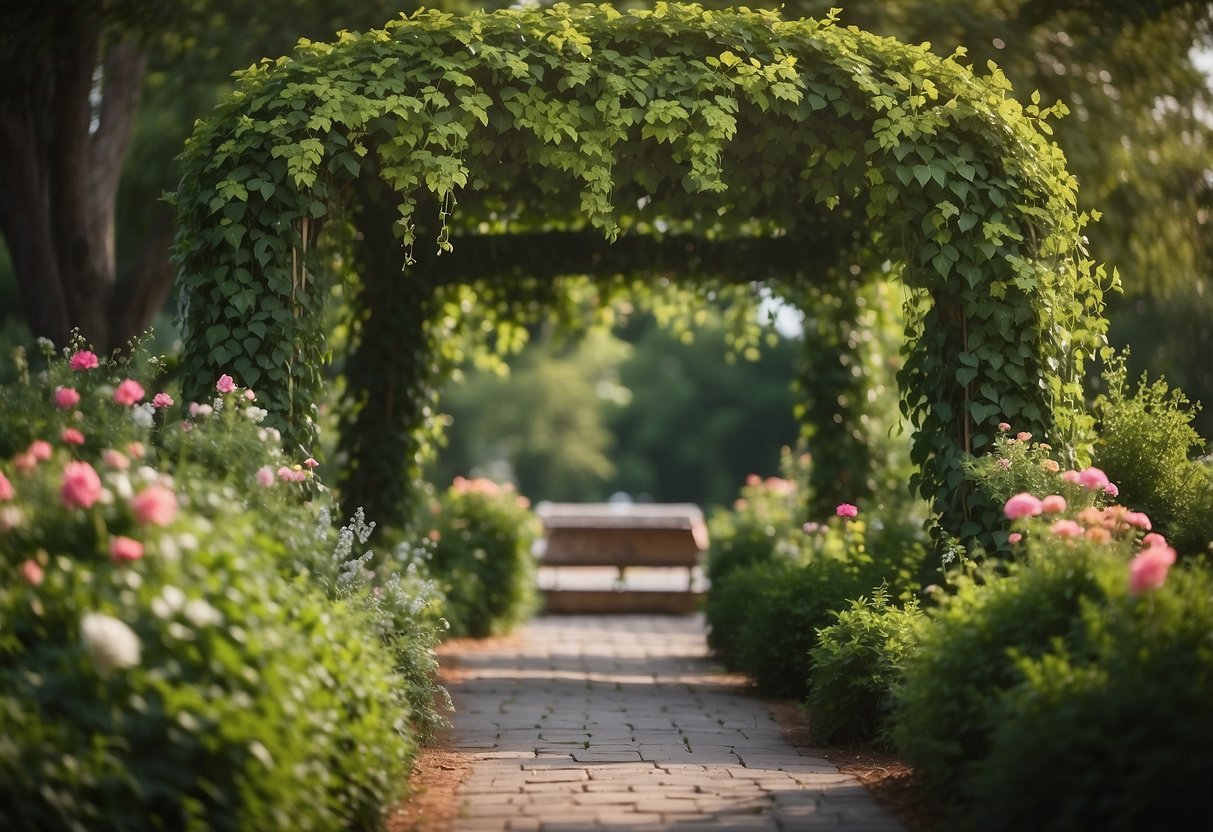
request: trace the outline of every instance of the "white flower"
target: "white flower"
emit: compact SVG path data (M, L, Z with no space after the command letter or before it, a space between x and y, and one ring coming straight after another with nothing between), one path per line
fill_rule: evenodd
M161 594L152 600L151 605L154 614L161 619L167 618L182 608L185 603L185 596L183 591L175 586L167 585L161 590Z
M268 410L254 406L250 406L245 410L245 414L254 424L259 424L265 419L268 414Z
M264 441L274 446L281 446L281 434L277 429L270 427L259 430L259 437Z
M147 429L152 427L154 423L154 406L149 403L142 403L131 408L131 417L137 426Z
M130 500L134 494L134 490L129 477L125 472L119 472L112 475L108 478L111 486L120 498L124 500Z
M86 613L81 620L80 633L86 650L97 671L104 675L116 669L133 667L138 665L141 659L141 643L138 637L127 624L111 616L99 613Z
M184 605L183 616L195 626L199 628L219 624L222 620L222 614L204 599L192 599Z

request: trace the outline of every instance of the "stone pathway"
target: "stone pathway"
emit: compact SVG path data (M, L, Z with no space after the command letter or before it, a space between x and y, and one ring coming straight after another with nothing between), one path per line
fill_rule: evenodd
M760 702L741 695L708 656L702 616L680 617L630 616L579 617L539 618L524 629L519 643L460 655L460 681L450 687L456 706L453 745L476 756L473 772L459 791L460 811L454 830L723 830L864 830L868 832L900 832L901 826L854 778L841 774L827 760L802 756L784 739L777 724Z

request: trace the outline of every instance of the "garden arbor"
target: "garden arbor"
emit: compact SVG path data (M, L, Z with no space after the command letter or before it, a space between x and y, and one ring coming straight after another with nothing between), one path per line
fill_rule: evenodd
M341 442L349 457L348 499L383 511L401 498L432 404L444 333L462 316L454 286L473 286L501 329L560 298L559 276L587 274L601 279L702 281L716 286L776 281L783 292L806 303L821 286L838 295L850 275L892 270L904 286L909 321L900 381L904 410L912 424L919 486L951 533L969 537L995 525L990 506L971 493L959 465L966 454L987 447L1000 420L1074 450L1087 427L1080 414L1082 363L1102 341L1102 272L1085 256L1071 178L1038 108L1017 105L997 68L980 77L959 60L823 20L784 21L772 13L659 4L655 10L622 14L606 6L570 6L453 16L429 11L364 34L344 33L332 44L302 43L292 56L245 70L234 95L198 128L182 156L186 171L177 197L187 397L201 399L221 371L252 387L292 443L307 443L326 350L324 305L334 289L323 277L335 255L358 276L346 290L356 309L344 361L346 406ZM833 407L816 414L824 448L844 428Z

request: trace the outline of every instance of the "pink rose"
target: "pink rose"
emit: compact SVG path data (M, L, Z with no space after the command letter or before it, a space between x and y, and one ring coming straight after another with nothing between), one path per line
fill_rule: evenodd
M1080 476L1079 472L1072 470L1068 470L1060 474L1060 479L1071 484L1080 484Z
M44 573L42 567L34 560L28 559L22 562L20 568L23 579L32 586L38 586L42 584L44 580Z
M1146 513L1129 511L1124 515L1124 522L1131 526L1135 527L1147 532L1152 529L1152 524L1150 519Z
M140 542L130 538L121 536L115 536L111 538L109 552L112 560L117 563L137 561L144 556L144 547Z
M216 390L222 394L233 392L236 388L234 380L230 375L222 374L216 383Z
M847 518L853 518L857 516L858 510L856 506L848 503L842 503L837 506L835 512L836 516Z
M1160 546L1166 546L1168 545L1165 537L1157 533L1152 532L1145 535L1142 540L1142 544L1147 547Z
M1024 431L1016 434L1016 439L1021 442L1029 442L1032 438L1032 433Z
M268 488L274 484L275 478L274 471L268 466L262 466L256 473L256 480L259 485L263 487Z
M1067 503L1064 497L1054 494L1045 497L1041 502L1041 507L1042 513L1049 514L1056 514L1065 511L1067 507Z
M63 443L67 445L81 445L85 443L85 438L81 431L77 429L68 427L64 429L60 434L60 438Z
M1083 535L1083 529L1077 522L1067 519L1057 521L1050 526L1050 531L1054 536L1064 539L1071 539L1079 537Z
M174 402L173 398L166 393L160 392L155 395L152 400L153 407L159 409L167 408L173 406Z
M1119 496L1119 491L1117 486L1113 483L1109 482L1103 489L1104 493L1109 496L1114 498Z
M113 449L106 449L102 451L101 458L102 462L108 467L115 470L124 470L128 469L130 465L130 461L125 455L118 451Z
M251 389L246 389L243 394L245 399L250 402L256 401L256 396L255 392Z
M11 500L15 497L15 491L11 483L1 471L0 473L0 500L6 501Z
M78 372L97 368L99 365L99 360L96 354L87 350L81 350L72 355L69 361L69 367L73 370Z
M313 469L319 466L319 463L313 458L309 457L308 459L304 460L303 465L310 469Z
M1001 432L1009 432L1011 428L1010 424L1006 422L1001 422L997 424L997 429Z
M29 454L36 460L41 461L46 461L50 459L53 453L53 449L50 443L44 440L34 440L27 449Z
M1176 552L1170 546L1156 545L1147 548L1136 555L1130 563L1129 587L1131 592L1135 594L1160 588L1165 582L1170 566L1176 561Z
M87 462L73 461L66 465L63 472L60 493L61 500L67 508L90 508L100 496L102 489L101 481L97 473Z
M131 406L142 400L145 394L144 388L136 381L132 379L126 379L121 382L114 393L113 398L116 403L122 406Z
M1104 489L1109 485L1109 481L1105 473L1100 469L1093 467L1088 467L1078 473L1078 483L1087 490L1096 491L1100 491Z
M1004 507L1005 516L1012 520L1038 515L1042 513L1042 504L1040 500L1028 493L1019 493L1008 499Z
M28 473L36 469L39 461L28 451L20 453L13 457L12 462L14 469L22 473Z
M68 387L58 387L54 394L54 402L57 407L64 410L71 409L79 403L80 399L80 395L75 389Z
M746 476L745 483L748 486L757 486L761 484L762 480L756 473L752 473ZM456 479L462 479L461 477Z
M169 489L157 484L153 484L136 495L131 499L129 505L135 515L137 522L143 525L154 525L165 526L171 523L175 517L178 505L175 493Z
M1022 541L1022 534L1018 532L1012 532L1008 537L1008 542L1011 544L1017 544Z
M141 458L145 455L145 449L142 443L137 441L133 441L127 444L127 452L131 457L136 459Z

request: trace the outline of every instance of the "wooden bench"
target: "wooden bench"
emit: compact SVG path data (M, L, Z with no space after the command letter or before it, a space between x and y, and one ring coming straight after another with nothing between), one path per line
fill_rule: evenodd
M693 504L597 504L541 503L536 509L545 529L539 549L539 566L559 569L605 567L617 570L614 584L599 588L561 589L557 584L543 589L548 613L620 613L661 612L683 614L693 611L702 595L694 589L695 572L708 545L707 529L701 510ZM687 579L683 588L635 589L626 586L625 572L628 568L659 569L686 569ZM657 581L672 587L671 580Z

